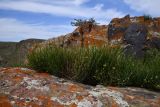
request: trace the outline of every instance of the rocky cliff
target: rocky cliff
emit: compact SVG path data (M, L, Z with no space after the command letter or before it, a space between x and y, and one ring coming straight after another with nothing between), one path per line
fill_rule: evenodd
M155 48L160 49L160 18L153 18L148 16L132 17L131 17L128 15L123 18L116 18L112 20L108 26L108 36L109 44L113 46L119 45L123 47L124 47L125 53L135 55L133 56L139 57L143 57L146 51L152 48Z
M43 43L42 44L42 45L53 44L63 47L73 47L82 46L82 44L86 47L93 45L100 46L104 45L105 43L107 46L108 42L107 34L108 26L106 25L94 25L91 27L88 26L88 24L85 24L85 25L77 27L73 32L65 35L60 36L56 38L53 38L48 40Z
M45 43L55 43L56 45L68 47L66 46L81 46L82 42L82 36L83 38L84 46L94 45L98 46L107 45L109 44L113 46L114 45L125 43L125 41L124 39L127 29L134 24L141 25L139 26L143 26L146 28L145 33L146 37L146 41L150 40L151 42L155 42L151 45L156 45L155 47L158 45L159 49L160 48L158 43L157 45L156 39L160 37L160 18L152 18L148 16L131 17L128 15L122 18L116 18L112 19L110 23L107 25L96 25L90 26L87 24L80 26L77 28L71 33L55 38L49 40ZM136 36L136 31L138 35L138 32L143 28L139 28L132 32L132 33L134 32ZM135 25L134 27L136 27Z
M151 39L151 38L156 36L160 36L159 34L160 30L160 18L154 18L147 16L131 17L128 15L122 18L117 18L111 19L113 20L109 23L108 28L108 37L109 41L113 44L117 44L119 42L123 42L124 36L125 31L129 28L130 25L135 24L142 25L146 27L147 31L146 30L147 34L147 39Z
M37 39L26 39L28 40L23 40L19 42L0 42L0 67L3 66L13 66L17 64L23 64L25 59L26 59L26 56L29 51L30 48L36 44L43 42L45 40Z
M110 23L107 25L91 25L87 23L84 24L78 27L71 33L61 36L60 37L51 39L41 44L45 45L48 44L54 44L62 47L85 46L85 47L92 46L100 46L107 45L113 47L121 47L124 49L125 53L134 55L137 57L143 57L146 50L148 49L155 48L160 49L160 17L154 18L147 16L131 17L128 15L122 18L116 18L112 19Z
M95 87L84 85L60 78L55 77L50 75L46 73L37 73L36 71L24 68L1 68L0 71L0 107L160 107L160 93L158 92L154 92L144 89L140 88L128 87L124 88L116 87L106 87L99 85Z

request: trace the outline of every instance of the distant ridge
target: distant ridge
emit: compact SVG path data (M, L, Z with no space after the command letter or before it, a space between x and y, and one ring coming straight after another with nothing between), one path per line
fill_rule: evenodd
M23 64L29 49L35 44L41 43L42 42L46 40L40 39L25 39L27 40L23 40L19 42L0 42L0 67L9 66L13 66L19 64Z

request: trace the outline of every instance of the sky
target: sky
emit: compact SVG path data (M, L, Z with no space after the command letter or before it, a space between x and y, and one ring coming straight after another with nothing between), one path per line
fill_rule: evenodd
M46 39L57 37L61 35L64 35L71 32L76 28L70 25L70 23L75 19L85 19L94 18L98 23L103 24L101 25L108 24L112 19L113 18L119 18L123 17L128 14L130 14L130 16L138 16L143 15L145 14L153 16L151 17L156 17L160 16L160 11L159 13L160 8L159 3L160 5L160 0L0 0L0 41L18 41L31 38Z

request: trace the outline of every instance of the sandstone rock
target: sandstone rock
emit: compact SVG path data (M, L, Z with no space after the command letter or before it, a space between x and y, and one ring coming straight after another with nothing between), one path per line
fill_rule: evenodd
M41 44L42 47L46 45L51 44L58 46L65 47L80 47L82 44L82 40L85 47L92 46L97 45L95 46L100 46L108 44L107 29L109 28L105 25L93 25L91 28L90 25L83 25L85 26L81 26L77 28L71 33L57 37L58 38L53 38L48 40Z
M90 46L101 46L105 45L114 46L112 47L119 45L119 46L123 46L124 42L124 36L127 29L133 24L144 25L148 33L146 33L147 41L144 41L147 43L148 40L151 40L156 34L160 39L160 18L145 18L145 16L134 17L130 17L129 15L124 16L126 17L120 18L115 18L108 24L110 25L92 25L92 26L88 24L81 26L80 26L77 28L72 32L71 33L47 40L44 44L43 42L41 46L44 46L49 44L53 44L57 46L66 47L78 47L82 45L83 44L87 47ZM135 33L137 33L136 30ZM145 45L148 46L148 44ZM133 31L132 32L133 34ZM83 43L82 42L83 40Z
M146 89L130 87L123 88L113 87L106 87L99 85L95 87L91 86L88 86L60 78L55 77L50 75L46 73L36 73L36 71L24 68L0 68L0 106L3 107L23 107L21 106L32 107L159 107L160 103L160 93L147 90Z

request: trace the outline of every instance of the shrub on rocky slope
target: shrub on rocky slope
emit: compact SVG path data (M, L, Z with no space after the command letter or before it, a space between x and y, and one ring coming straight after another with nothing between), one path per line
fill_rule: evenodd
M116 86L134 86L150 88L155 89L160 89L160 73L159 68L160 70L160 52L152 50L150 51L146 54L144 59L135 59L131 57L127 56L124 55L121 49L117 48L99 47L100 48L95 47L85 48L61 48L54 46L51 45L44 48L39 48L35 49L32 53L29 54L28 58L29 66L34 69L47 72L56 76L66 78L87 84L96 85L96 84L100 84Z

